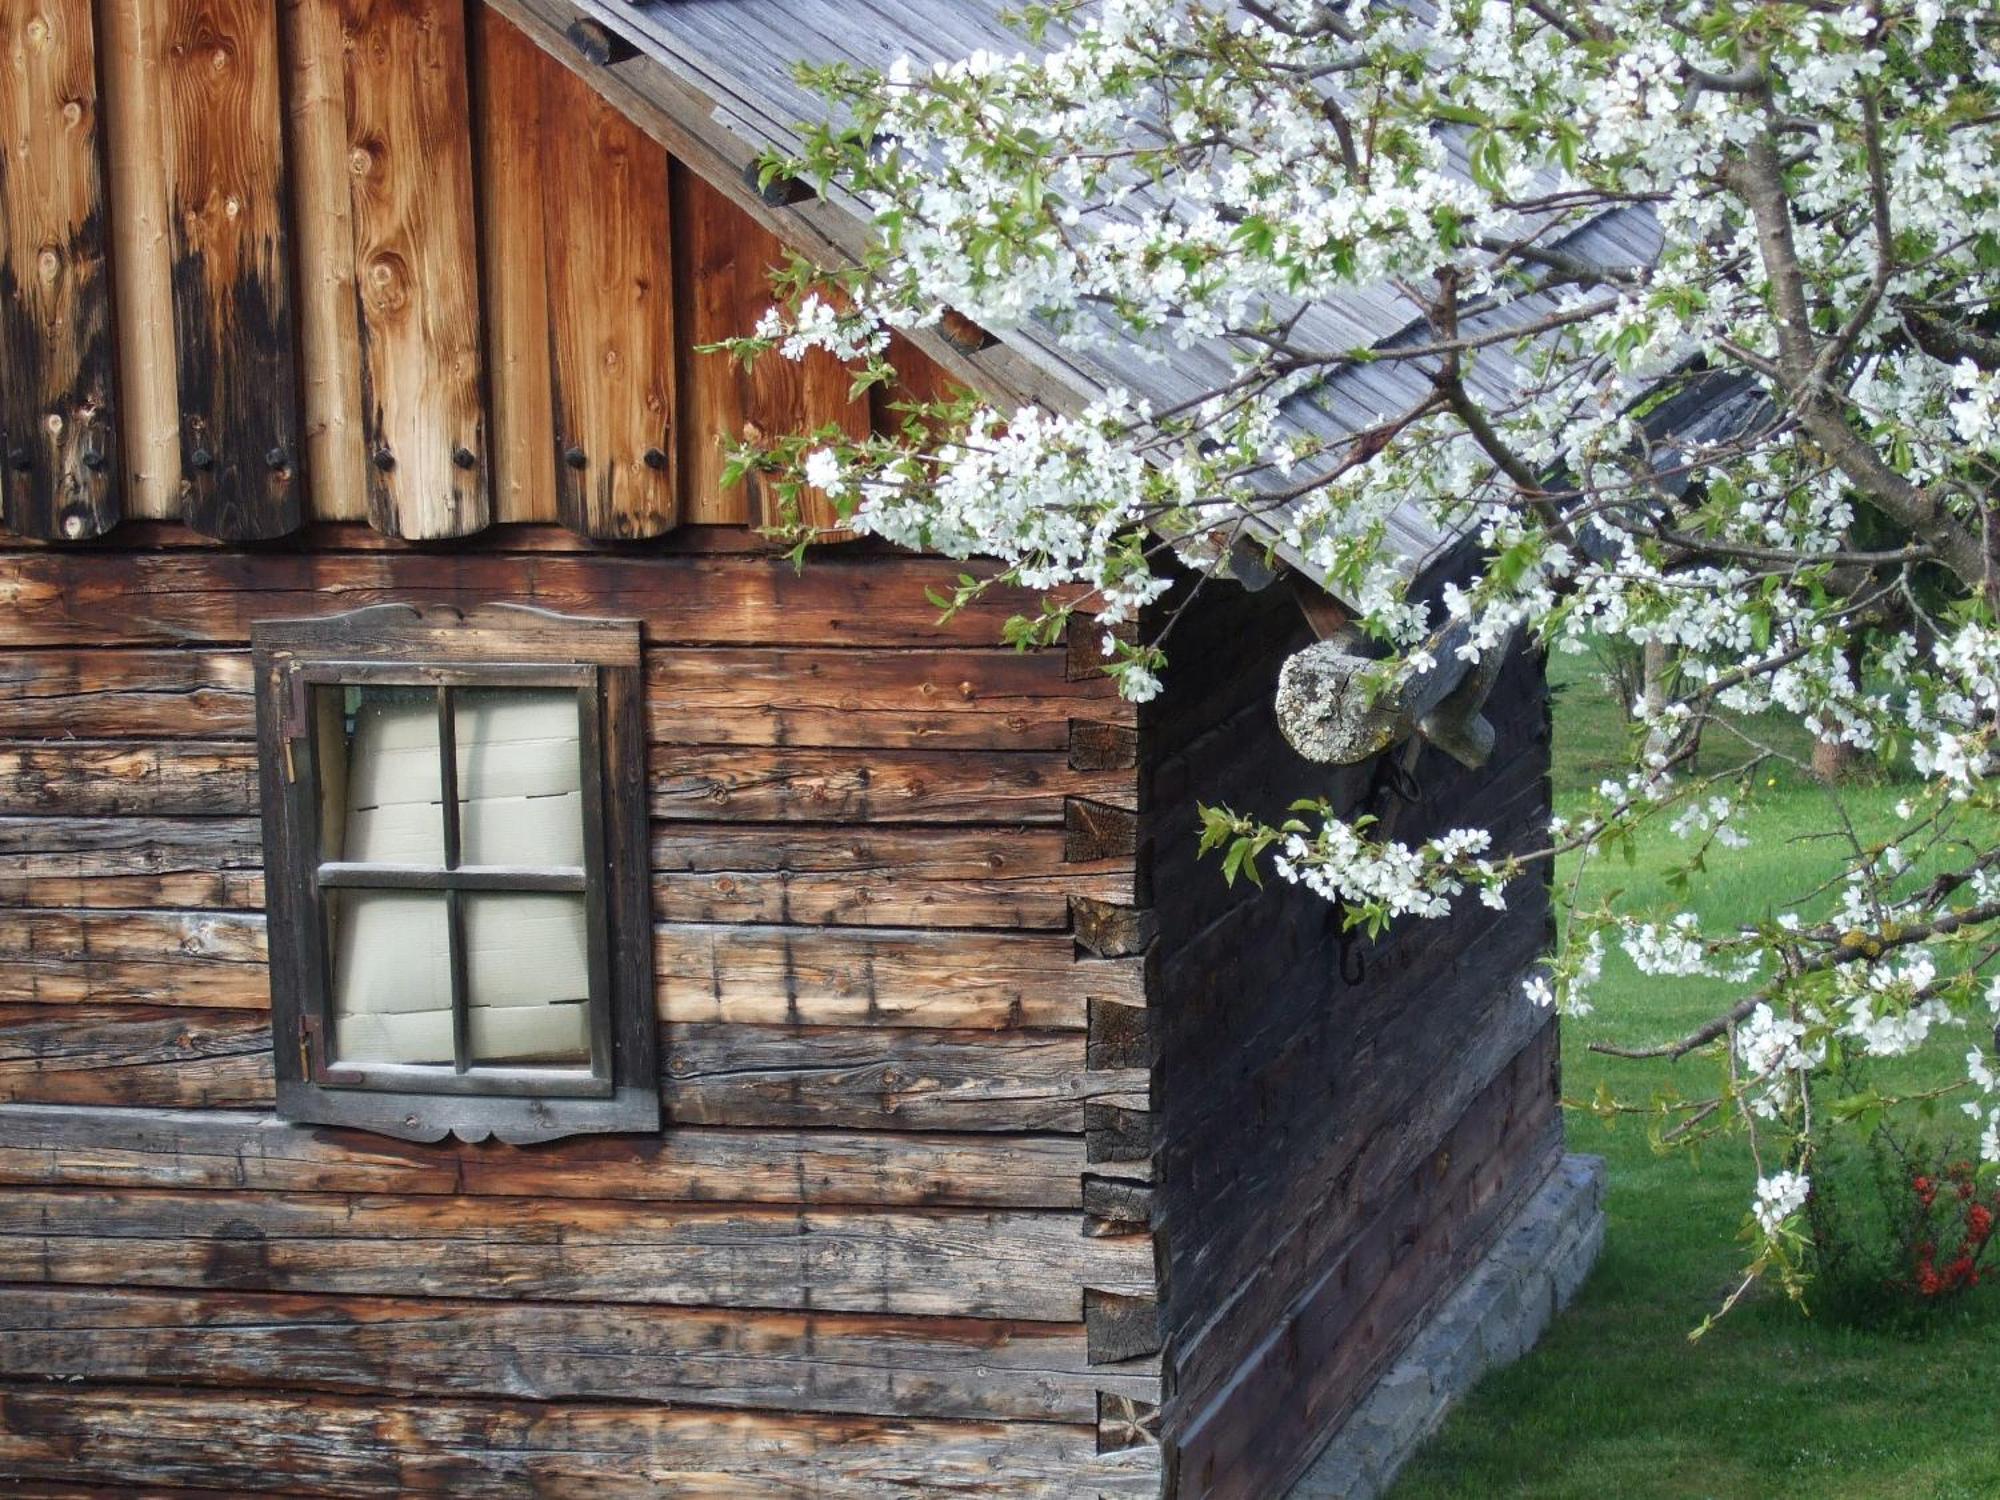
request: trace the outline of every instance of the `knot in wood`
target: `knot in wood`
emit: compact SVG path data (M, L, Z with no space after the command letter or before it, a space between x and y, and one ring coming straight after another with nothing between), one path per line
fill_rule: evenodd
M1400 694L1392 688L1376 691L1374 679L1382 664L1352 654L1338 641L1320 641L1288 657L1280 672L1275 704L1279 727L1297 753L1314 762L1343 765L1359 763L1389 747L1396 740L1402 716Z

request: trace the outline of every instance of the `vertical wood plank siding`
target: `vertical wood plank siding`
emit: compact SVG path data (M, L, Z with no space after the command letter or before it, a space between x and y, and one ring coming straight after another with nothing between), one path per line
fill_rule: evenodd
M93 36L91 0L21 0L2 21L12 39L0 77L0 332L9 378L0 390L0 526L43 541L89 540L126 517L179 520L217 540L268 540L316 521L368 520L383 535L420 542L468 535L495 523L559 522L584 539L634 542L685 523L756 525L780 521L775 496L720 480L730 445L828 425L856 436L901 424L890 392L851 400L848 371L829 356L742 366L693 347L748 331L772 299L767 272L784 257L780 242L718 190L685 169L593 85L480 0L97 0L103 36ZM798 514L834 541L847 536L825 495L804 491ZM936 368L905 345L906 392L942 390Z
M75 540L100 535L120 516L118 451L113 410L112 290L106 260L107 215L91 0L13 0L0 11L0 515L7 525L29 536Z
M236 540L269 539L295 530L305 514L280 81L277 12L270 0L171 0L160 8L157 40L172 282L185 520L204 534Z

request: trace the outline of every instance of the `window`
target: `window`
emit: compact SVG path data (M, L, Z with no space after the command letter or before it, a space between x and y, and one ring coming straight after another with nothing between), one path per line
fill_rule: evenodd
M572 619L501 605L467 615L384 605L326 619L261 622L252 629L259 707L278 1110L287 1119L363 1127L407 1138L529 1141L582 1132L655 1129L660 1115L650 985L639 629L637 622Z

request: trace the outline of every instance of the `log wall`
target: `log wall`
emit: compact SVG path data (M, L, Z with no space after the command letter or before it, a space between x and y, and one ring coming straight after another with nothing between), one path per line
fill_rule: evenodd
M1489 706L1501 747L1489 767L1471 774L1430 748L1414 766L1415 802L1388 791L1379 762L1338 772L1306 763L1287 747L1275 723L1269 686L1283 657L1313 639L1288 589L1207 590L1175 628L1183 647L1142 722L1142 843L1158 931L1151 983L1157 1180L1149 1207L1162 1269L1161 1304L1145 1344L1164 1349L1168 1398L1162 1423L1175 1495L1253 1500L1279 1495L1434 1306L1484 1251L1511 1206L1542 1179L1560 1148L1552 1022L1520 997L1520 977L1550 941L1547 892L1533 879L1510 888L1505 913L1466 897L1448 919L1396 923L1375 943L1343 932L1337 909L1267 873L1268 887L1223 887L1213 860L1196 859L1197 800L1281 820L1291 799L1318 793L1345 810L1373 810L1410 840L1468 822L1493 828L1499 848L1545 829L1549 802L1547 704L1538 662L1524 658L1508 667Z
M878 1494L902 1486L1012 1496L1157 1495L1159 1450L1102 1436L1159 1401L1158 1360L1093 1347L1093 1317L1155 1296L1154 1246L1143 1227L1090 1209L1092 1133L1105 1118L1145 1119L1147 1061L1117 1042L1145 1012L1142 959L1078 948L1072 905L1127 912L1135 890L1133 717L1100 676L1072 678L1062 651L1025 656L994 646L1007 599L942 622L924 592L956 568L863 548L794 568L740 531L685 529L638 556L586 548L549 526L444 553L414 553L351 523L254 556L130 526L91 548L0 551L0 1474L49 1483L368 1493ZM503 599L645 622L657 997L665 1126L656 1137L584 1137L537 1146L414 1144L272 1119L261 859L247 644L251 621L392 599L469 605Z
M536 38L476 0L19 0L0 25L0 522L27 538L87 540L130 518L179 519L206 536L242 542L291 535L314 521L366 520L385 536L459 538L496 523L557 521L586 538L633 541L689 521L738 524L776 520L752 486L718 484L727 445L835 424L865 433L872 413L834 360L770 361L754 376L694 345L748 332L771 299L767 273L783 254L744 182L711 187L591 83L600 70L558 33L527 18ZM805 496L805 518L830 527L838 518L822 496Z

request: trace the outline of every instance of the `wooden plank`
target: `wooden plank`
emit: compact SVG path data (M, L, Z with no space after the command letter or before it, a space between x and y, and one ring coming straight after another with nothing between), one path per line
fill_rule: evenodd
M826 646L992 646L1009 615L1031 604L1021 592L997 590L946 621L924 595L960 569L944 560L896 556L815 558L802 572L781 558L720 552L635 557L602 555L366 552L247 555L222 551L87 553L51 549L8 557L0 581L0 647L57 646L243 644L254 619L331 614L383 601L465 606L500 598L570 614L642 618L649 645L789 645L805 638Z
M0 742L0 815L60 813L85 816L254 815L258 809L256 747L238 742L37 742Z
M1174 1440L1184 1495L1195 1498L1284 1493L1329 1430L1346 1415L1406 1340L1412 1320L1446 1288L1456 1285L1492 1244L1514 1207L1543 1180L1561 1155L1561 1131L1553 1100L1512 1074L1479 1107L1464 1117L1438 1153L1408 1176L1377 1217L1354 1234L1324 1273L1267 1333L1213 1401L1192 1406ZM1507 1102L1508 1084L1520 1092Z
M1145 1069L1091 1070L1081 1032L673 1023L663 1027L660 1041L666 1110L676 1124L749 1128L971 1131L1006 1134L1077 1132L1105 1112L1142 1112L1148 1083ZM42 1004L0 1003L0 1100L61 1105L127 1104L161 1108L268 1107L274 1100L269 1026L262 1010L135 1004Z
M1081 1322L1083 1285L1143 1295L1152 1289L1152 1252L1148 1237L1086 1238L1076 1213L665 1205L540 1199L166 1192L153 1190L17 1189L0 1198L0 1281L572 1302L758 1307Z
M585 1136L524 1148L495 1143L412 1143L355 1130L298 1127L265 1115L238 1112L31 1105L0 1105L0 1184L46 1186L491 1195L626 1200L1076 1209L1081 1200L1082 1143L1070 1136L707 1129L675 1126L653 1136Z
M648 737L659 743L919 749L1060 750L1074 741L1075 716L1119 711L1061 677L1059 660L1009 651L772 650L724 649L653 652L648 661ZM12 651L0 656L0 737L140 738L156 734L197 738L252 738L255 730L248 655L236 650L102 650Z
M672 432L675 395L674 267L669 219L666 154L596 91L552 61L540 67L543 166L540 176L546 233L556 447L556 506L562 523L583 536L617 541L651 537L673 527L679 519Z
M657 652L648 659L648 706L654 741L705 744L919 748L1069 749L1072 719L1113 720L1131 717L1107 681L1070 683L1057 653L1024 653L1007 650L928 652L839 652L816 648L717 653Z
M1091 1003L1144 1004L1143 970L1134 960L1077 960L1067 935L678 925L656 928L653 955L658 1012L668 1022L912 1026L940 1029L1083 1029ZM149 1003L263 1009L269 1001L264 917L261 913L79 910L14 912L0 921L0 965L11 965L14 984L7 998L18 1001L112 1003Z
M1106 805L1130 804L1137 796L1132 773L1074 771L1063 754L960 751L876 750L862 757L840 750L677 747L653 748L650 805L655 819L705 821L726 818L776 822L986 822L1063 824L1066 797L1085 797Z
M159 17L157 57L172 277L185 520L199 532L232 541L284 536L303 522L305 510L282 114L277 14L269 0L170 0Z
M7 1002L61 1006L119 1004L266 1010L270 1000L262 914L100 911L29 911L0 914L0 968Z
M772 1415L636 1407L626 1403L392 1402L324 1395L273 1396L163 1392L144 1388L72 1390L23 1383L0 1389L0 1469L25 1481L209 1488L371 1500L385 1494L466 1497L579 1494L606 1499L672 1494L678 1500L873 1500L886 1493L935 1491L1021 1500L1073 1500L1077 1496L1155 1497L1161 1482L1155 1449L1097 1455L1095 1427L1045 1423L949 1423L834 1416Z
M1069 924L1067 897L1073 892L1111 900L1132 900L1133 871L1131 859L1064 864L1064 834L1053 828L869 827L700 824L679 822L655 825L651 865L655 916L672 921L1059 929Z
M678 293L685 338L682 460L686 467L686 502L689 520L774 525L781 521L775 496L765 496L756 477L725 487L722 476L730 447L831 426L854 438L868 434L868 399L850 397L851 376L838 360L822 352L798 363L771 353L747 369L727 355L695 353L698 345L750 333L773 299L768 273L785 259L784 245L721 192L677 162L672 178L676 253L683 270ZM850 534L839 529L837 512L823 494L808 489L800 496L800 520L832 530L829 540Z
M205 651L19 651L0 654L0 739L141 738L145 737L248 738L254 731L254 704L248 653Z
M181 1107L235 1107L267 1104L272 1095L269 1027L262 1012L178 1008L70 1006L0 1003L0 1102Z
M293 238L298 254L298 323L302 365L304 441L312 482L310 512L321 521L366 519L368 475L362 404L359 333L341 15L338 0L279 0L284 33L292 166L298 217Z
M556 65L498 12L483 4L473 8L475 139L479 162L482 268L485 279L488 354L493 410L492 454L494 519L503 522L555 521L556 455L550 439L554 432L547 238L542 209L543 142L542 72Z
M106 261L107 233L94 36L90 0L16 0L0 14L0 365L7 375L0 387L0 521L30 536L74 540L103 534L119 520L117 445L113 408L112 291Z
M899 1416L1078 1422L1092 1418L1099 1390L1157 1401L1158 1376L1090 1367L1082 1330L1070 1325L962 1319L525 1303L480 1306L417 1299L0 1287L0 1378L396 1393L421 1396L623 1401Z
M341 0L365 438L370 452L369 520L385 534L411 539L449 538L481 530L490 520L488 445L482 396L483 369L465 16L462 4L409 0Z
M109 169L113 281L118 309L118 375L126 472L126 513L133 517L178 518L182 491L168 196L164 153L158 30L162 17L155 0L102 0L99 6L106 154Z
M902 1026L937 1028L1082 1029L1091 999L1116 999L1135 1006L1144 1003L1144 975L1137 963L1078 961L1068 935L668 925L655 931L655 992L662 1019L671 1022Z
M1081 1131L1089 1101L1146 1092L1145 1070L1094 1072L1086 1067L1084 1036L1071 1032L928 1031L906 1028L674 1024L664 1028L662 1043L668 1112L677 1122L710 1125L1022 1132Z
M0 817L0 908L130 909L158 908L262 910L263 903L261 824L252 818L103 818Z

